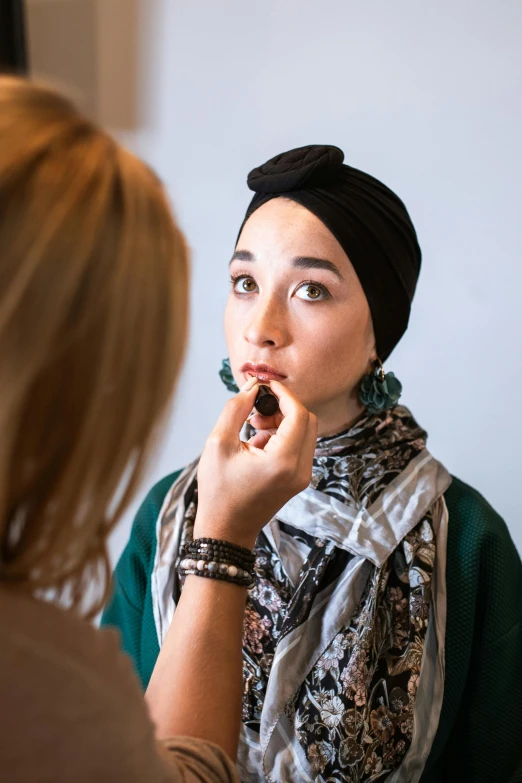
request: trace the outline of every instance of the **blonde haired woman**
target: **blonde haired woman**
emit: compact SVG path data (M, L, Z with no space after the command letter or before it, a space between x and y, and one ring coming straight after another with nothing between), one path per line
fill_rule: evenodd
M120 653L116 634L97 631L79 615L93 615L103 603L108 589L107 538L140 480L181 364L187 323L187 252L158 178L142 163L87 120L55 91L13 78L0 78L0 529L0 767L5 781L126 781L233 781L241 698L241 631L247 591L232 567L221 581L187 576L187 588L158 662L147 700L156 722L156 738L129 661ZM238 432L252 407L258 386L253 378L224 411L208 443L200 468L200 507L194 524L197 536L219 539L237 553L252 548L258 532L280 506L309 483L317 424L290 392L274 384L285 420L265 451L239 442ZM188 650L195 667L187 667Z

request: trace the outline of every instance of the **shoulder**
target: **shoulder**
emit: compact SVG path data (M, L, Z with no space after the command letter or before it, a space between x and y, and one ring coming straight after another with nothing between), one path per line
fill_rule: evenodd
M159 481L150 489L142 503L134 519L131 532L131 542L141 550L150 551L154 535L155 525L167 495L182 471L183 470L179 470L166 476Z
M168 475L155 484L149 491L135 515L128 540L115 568L115 593L121 593L128 603L135 608L141 605L145 595L146 588L156 549L156 523L165 500L171 488L182 471L177 471ZM120 625L113 615L114 607L110 605L105 611L102 620L102 624Z
M57 781L74 780L78 782L120 780L163 780L162 763L156 752L153 727L144 708L142 694L128 658L120 652L117 633L111 631L94 629L90 624L59 608L28 599L3 595L0 599L2 614L10 619L9 625L3 629L0 647L0 689L2 693L0 711L5 719L2 752L2 767L9 779L26 780L43 779ZM49 731L41 732L42 720L49 726Z
M452 477L452 482L444 496L447 505L449 517L449 535L451 540L458 543L463 556L467 550L476 551L486 546L500 547L517 553L507 527L502 518L479 492L456 477Z
M452 480L450 485L445 494L446 503L450 512L457 513L464 518L488 524L495 524L500 518L493 508L483 496L475 489L456 477L452 476Z
M449 617L459 615L461 623L469 622L470 617L460 616L461 611L468 615L478 613L482 618L485 637L500 636L521 619L522 565L519 555L504 521L479 492L455 477L445 496L449 516L446 573L448 592Z
M160 480L149 490L139 510L138 514L148 513L157 517L160 512L166 497L172 486L183 471L179 470L166 476Z
M41 670L46 669L42 684L48 685L53 673L61 671L61 678L70 679L74 688L89 680L92 687L110 688L119 679L128 682L133 670L125 656L119 654L119 635L113 630L98 630L91 623L72 612L54 605L25 595L11 593L1 590L0 595L0 613L4 619L2 634L1 655L16 661L18 666L26 669L20 683L33 674L41 675ZM1 674L6 675L4 667L0 667Z

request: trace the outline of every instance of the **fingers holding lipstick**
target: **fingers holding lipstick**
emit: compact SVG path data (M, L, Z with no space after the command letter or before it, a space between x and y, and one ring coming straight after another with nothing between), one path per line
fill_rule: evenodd
M278 413L273 416L266 417L258 413L254 410L247 420L250 425L255 429L259 431L271 430L272 429L277 430L283 419L282 413Z
M248 442L250 445L260 449L264 449L267 444L272 436L276 434L277 429L265 429L265 430L256 431L255 435L250 438Z

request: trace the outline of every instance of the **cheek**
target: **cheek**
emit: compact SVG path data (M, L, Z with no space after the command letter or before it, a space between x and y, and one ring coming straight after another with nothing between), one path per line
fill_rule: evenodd
M326 384L330 387L350 388L358 382L366 370L370 354L370 342L368 338L370 326L367 313L363 312L351 313L348 318L344 313L335 318L329 317L322 328L316 324L310 339L306 341L309 358L309 366L315 366L318 374L317 381L320 386Z

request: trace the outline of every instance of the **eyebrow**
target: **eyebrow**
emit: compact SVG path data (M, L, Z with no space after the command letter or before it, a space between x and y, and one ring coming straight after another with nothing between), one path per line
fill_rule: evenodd
M321 269L332 272L334 274L341 280L343 280L343 276L337 266L332 262L328 260L320 258L303 256L300 256L293 259L293 266L302 269Z
M249 251L243 250L238 250L240 251L235 251L229 263L229 266L233 261L237 260L251 262L255 262L255 258L254 254Z
M344 279L339 269L333 262L321 258L305 256L298 256L293 259L292 264L294 267L302 269L322 269L331 272L337 276L340 280ZM233 255L230 264L236 260L248 262L255 262L255 256L252 252L245 250L238 250Z

